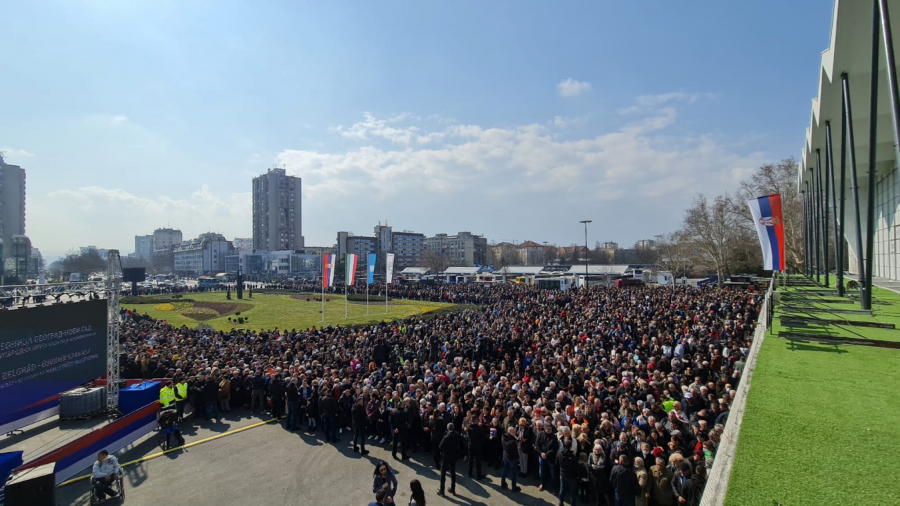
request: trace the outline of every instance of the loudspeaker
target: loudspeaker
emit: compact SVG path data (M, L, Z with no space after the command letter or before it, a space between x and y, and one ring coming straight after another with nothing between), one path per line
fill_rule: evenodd
M145 267L140 267L138 268L123 268L123 282L142 282L146 280Z
M11 480L7 482L4 489L5 495L5 506L55 506L55 474L54 470L55 464L51 463L29 469L15 475Z

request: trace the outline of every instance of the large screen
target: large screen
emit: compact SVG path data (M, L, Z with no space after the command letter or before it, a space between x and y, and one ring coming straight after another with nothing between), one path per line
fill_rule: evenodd
M0 408L0 428L10 422L39 413L56 404L60 393L103 376L106 372L106 322L107 302L103 300L0 311Z

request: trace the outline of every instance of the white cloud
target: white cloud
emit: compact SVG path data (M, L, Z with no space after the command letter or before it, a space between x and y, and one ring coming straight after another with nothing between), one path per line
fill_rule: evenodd
M433 132L418 126L415 143L401 142L397 148L385 148L365 143L354 149L332 153L315 150L286 149L276 156L276 165L286 167L289 173L303 178L305 209L327 211L321 224L335 231L370 226L365 220L373 211L378 216L402 216L405 228L418 228L427 233L438 232L445 222L464 230L486 220L500 228L512 226L528 227L536 235L553 233L553 225L547 230L535 230L547 216L568 216L582 209L605 209L608 217L636 207L659 208L662 218L642 226L650 229L673 220L672 229L681 217L677 202L689 203L691 196L700 191L710 194L733 189L734 175L763 162L763 155L735 153L725 139L712 136L684 136L668 129L679 120L675 107L664 107L609 132L583 138L559 139L559 129L568 122L559 116L546 125L532 124L506 128L493 128L474 125L439 126ZM364 123L379 126L384 121L367 114ZM497 207L505 212L485 214L485 210ZM338 201L340 210L333 210Z
M555 116L553 123L556 127L563 128L565 128L568 124L569 123L560 116Z
M6 161L11 163L18 159L31 158L35 156L33 153L29 152L24 149L19 149L8 147L0 147L0 152L3 156Z
M134 235L151 233L154 229L168 225L182 230L185 238L195 237L201 232L214 231L223 233L230 239L236 236L247 236L250 232L251 193L234 193L225 197L216 196L205 184L185 198L179 199L163 196L142 196L123 189L91 186L53 191L46 195L29 199L29 234L37 246L71 247L86 244L96 244L101 247L121 248L124 254L133 250Z
M591 84L588 82L579 81L569 78L557 84L557 89L560 96L569 98L581 95L591 90Z
M109 122L110 126L116 127L121 126L127 124L129 120L128 120L127 116L123 115L115 115L110 118Z
M645 112L672 102L681 102L693 104L702 99L710 99L714 98L714 94L710 93L695 93L673 92L660 94L639 96L636 101L635 105L618 110L623 114L630 114L640 112Z
M408 113L403 113L387 119L379 119L369 112L364 113L364 121L358 122L347 128L340 126L332 129L333 132L338 133L343 137L356 140L371 140L374 138L381 138L399 144L409 144L416 135L418 128L414 126L409 127L397 126L392 125L414 117Z

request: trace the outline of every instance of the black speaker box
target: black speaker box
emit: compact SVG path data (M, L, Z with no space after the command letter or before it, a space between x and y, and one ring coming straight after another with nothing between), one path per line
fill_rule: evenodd
M15 475L11 480L7 482L4 489L5 495L5 506L55 506L55 474L54 470L55 464L51 463L29 469Z
M142 282L146 280L145 267L140 267L138 268L123 268L123 282Z

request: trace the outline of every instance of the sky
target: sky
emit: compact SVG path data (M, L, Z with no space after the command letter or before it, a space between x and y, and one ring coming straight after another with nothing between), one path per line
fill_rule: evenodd
M27 234L46 257L87 245L134 251L134 236L168 226L182 229L186 239L211 230L232 237L251 237L251 178L275 166L303 179L303 232L308 246L331 246L339 229L368 236L379 221L428 235L466 231L485 235L490 242L531 240L566 245L584 242L583 219L590 219L588 241L616 241L622 246L676 230L694 195L729 192L760 165L800 154L819 75L820 53L828 46L832 5L821 0L697 1L329 1L203 1L13 0L4 2L3 42L0 46L0 152L27 171Z

